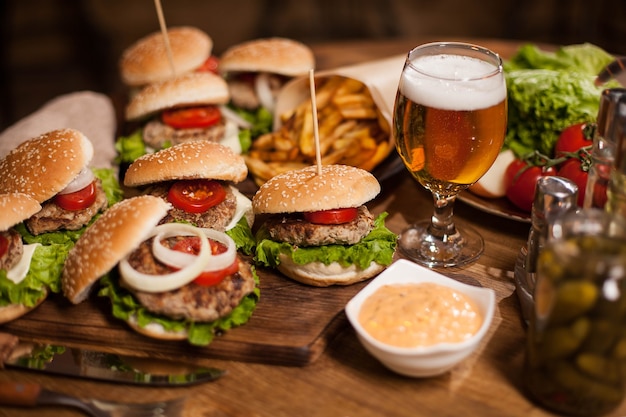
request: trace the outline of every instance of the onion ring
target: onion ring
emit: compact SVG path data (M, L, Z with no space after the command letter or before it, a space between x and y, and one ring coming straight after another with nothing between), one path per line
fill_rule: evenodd
M220 105L219 108L223 116L228 119L232 121L240 127L245 129L249 129L253 127L252 123L249 122L236 113L236 112L224 105Z
M269 77L270 77L269 73L262 72L258 74L255 78L255 91L260 101L261 105L273 113L275 105L274 98L270 86Z
M81 190L86 187L94 181L95 177L93 173L89 167L84 167L80 172L65 188L57 194L67 194L75 192Z

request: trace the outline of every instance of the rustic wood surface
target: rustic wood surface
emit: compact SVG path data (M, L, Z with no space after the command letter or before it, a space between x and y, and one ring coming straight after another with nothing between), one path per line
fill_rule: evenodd
M65 340L73 344L91 344L103 338L123 351L135 349L158 358L184 358L200 364L211 365L228 370L227 374L215 382L183 388L149 388L7 370L0 371L0 380L36 381L48 388L79 396L110 400L150 401L183 396L187 398L183 416L429 416L547 416L551 414L536 406L525 397L520 385L521 365L525 340L525 331L513 282L513 270L516 257L527 236L529 224L486 213L459 201L454 212L458 224L471 223L485 238L485 252L477 262L464 268L442 270L444 274L495 289L497 296L497 309L489 334L474 355L445 375L423 379L406 378L390 372L365 351L359 343L342 310L344 305L364 284L321 289L302 286L262 270L262 296L258 310L247 325L231 332L203 352L179 344L155 343L132 333L106 315L106 305L98 302L74 308L58 300L42 305L40 314L14 322L8 328L23 333ZM431 215L432 199L405 170L381 183L384 191L370 207L374 213L389 212L387 226L398 234L408 224ZM412 47L431 39L408 39L404 40L313 45L320 69L331 68L407 52ZM71 409L44 407L34 410L0 407L0 416L82 416L80 412ZM480 39L473 40L507 57L517 49L518 43ZM85 321L96 324L85 330L71 309L79 308ZM248 341L256 337L258 344L246 352L240 351L242 340ZM611 416L626 416L625 405Z

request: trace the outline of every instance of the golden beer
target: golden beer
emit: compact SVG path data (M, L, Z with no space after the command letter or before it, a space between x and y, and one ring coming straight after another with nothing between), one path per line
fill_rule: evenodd
M506 88L500 77L469 80L477 74L497 70L495 66L478 59L453 55L434 55L421 57L408 64L415 67L415 71L404 70L401 78L395 104L394 129L397 150L412 175L426 188L442 195L453 195L475 182L490 168L500 151L506 132Z

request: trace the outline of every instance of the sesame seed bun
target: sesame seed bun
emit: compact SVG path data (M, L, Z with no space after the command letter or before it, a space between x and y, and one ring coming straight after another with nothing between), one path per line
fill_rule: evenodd
M125 116L127 120L135 120L143 118L162 110L171 108L204 105L216 105L228 103L230 97L228 86L225 80L216 74L205 72L185 74L165 81L148 85L133 96L126 108Z
M0 212L2 215L0 218L0 231L5 231L17 224L27 219L36 213L41 210L41 206L37 200L26 194L20 193L9 193L7 194L0 194Z
M45 133L38 137L25 141L12 150L0 162L0 193L25 193L41 203L51 198L64 189L91 161L94 151L92 144L80 131L72 129L61 129Z
M325 287L333 285L348 285L368 279L377 275L387 267L372 261L368 267L363 269L354 264L346 266L344 266L337 262L333 262L327 265L321 262L311 262L303 265L297 264L288 256L281 253L278 257L280 263L277 268L282 273L286 276L294 280L310 286Z
M368 171L351 166L343 165L323 165L321 175L317 171L317 166L312 166L297 170L289 171L275 176L261 186L253 198L253 209L255 213L278 213L307 212L341 208L358 207L373 199L379 194L381 189L378 180Z
M77 304L86 299L93 284L102 276L107 273L122 259L135 249L141 242L145 240L150 232L167 213L170 207L162 198L146 195L126 199L112 206L89 227L78 240L67 256L61 280L63 293L72 303Z
M219 71L223 74L230 72L267 72L289 76L303 75L315 68L315 60L312 50L305 44L287 38L266 38L245 42L234 46L225 51L219 61Z
M129 166L124 178L124 186L133 187L165 181L189 179L213 179L233 182L237 183L242 181L247 177L248 171L245 161L241 155L237 154L228 147L219 143L201 140L185 142L156 152L152 154L147 154L137 159Z
M167 52L165 40L161 31L152 33L138 40L124 51L119 62L120 74L123 82L129 86L139 86L163 81L177 75L185 74L200 67L212 53L213 41L204 31L193 27L183 26L169 28L167 32L174 66L173 70Z

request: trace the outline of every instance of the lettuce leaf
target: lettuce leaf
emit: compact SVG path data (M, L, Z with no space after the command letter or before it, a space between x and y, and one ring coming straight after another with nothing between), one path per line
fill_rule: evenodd
M259 264L274 268L279 265L278 255L282 253L290 256L294 262L301 265L313 262L321 262L327 265L337 262L344 266L355 264L361 268L365 269L373 262L383 265L391 265L397 242L397 236L384 226L384 220L388 214L382 212L375 220L375 227L366 237L356 244L352 245L328 245L316 247L294 247L290 244L285 242L277 242L270 239L266 229L262 226L257 233L257 245L254 258Z
M254 251L256 245L256 241L253 233L244 215L239 221L235 227L225 232L229 236L233 239L235 243L238 250L240 250L247 255L252 255Z
M254 291L243 298L239 305L232 310L230 314L213 322L195 322L185 319L177 320L153 313L144 308L129 291L120 286L118 280L113 278L111 273L101 278L100 282L102 286L98 293L99 296L108 297L112 304L112 316L127 322L131 317L135 316L139 326L144 327L151 323L159 324L169 331L187 331L189 343L196 346L205 346L211 343L215 335L223 331L227 331L234 327L245 324L251 316L260 297L259 279L253 267L253 274L256 284Z
M127 163L131 163L138 158L147 153L147 149L142 137L142 130L137 128L134 132L127 136L119 136L115 143L115 148L118 154L118 155L115 161L118 164Z
M513 150L517 156L523 156L536 150L548 156L552 156L554 145L561 131L570 125L582 122L594 122L598 112L601 93L604 88L617 85L615 82L599 87L594 85L596 75L615 58L602 49L591 44L585 44L564 46L553 52L542 51L537 46L529 44L521 47L515 55L504 64L508 95L508 129L504 147Z

